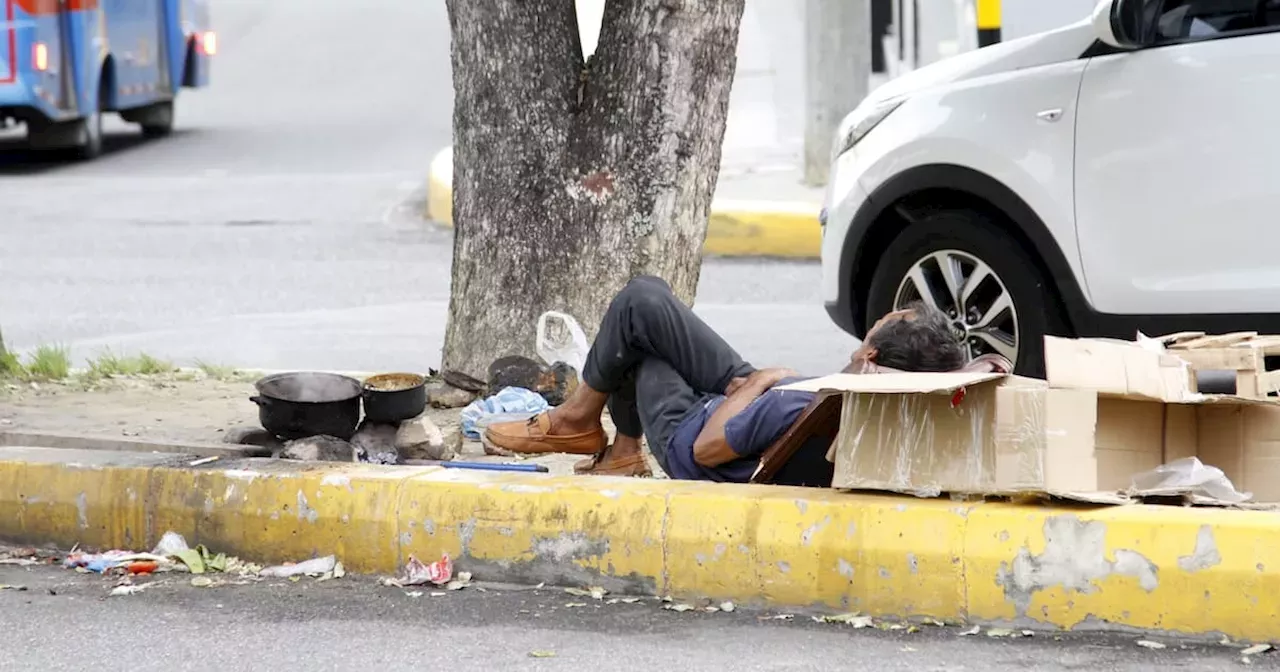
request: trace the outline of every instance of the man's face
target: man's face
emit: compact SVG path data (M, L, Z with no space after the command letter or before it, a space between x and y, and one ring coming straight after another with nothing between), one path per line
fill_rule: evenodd
M887 324L898 321L915 319L915 312L909 308L890 312L879 319L868 331L859 347L851 356L851 370L859 370L867 364L874 363L877 353L876 349L868 345L874 335Z

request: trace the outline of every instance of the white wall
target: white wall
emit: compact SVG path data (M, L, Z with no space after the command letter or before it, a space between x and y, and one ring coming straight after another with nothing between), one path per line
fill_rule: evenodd
M1011 39L1049 30L1074 23L1091 15L1096 0L1003 0L1002 5L1002 39Z
M797 161L803 146L804 56L803 0L747 0L739 37L737 71L732 92L724 148L725 166L763 163ZM577 0L580 34L585 54L590 55L596 47L605 0Z

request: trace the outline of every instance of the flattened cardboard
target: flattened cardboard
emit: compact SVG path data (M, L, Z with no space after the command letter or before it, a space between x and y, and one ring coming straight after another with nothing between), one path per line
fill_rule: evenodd
M1131 342L1108 339L1075 339L1046 336L1044 342L1047 380L1050 387L1065 389L1093 389L1101 396L1171 402L1181 402L1195 396L1194 377L1188 363L1170 354L1145 349Z
M870 374L835 374L782 386L776 389L812 392L848 392L884 394L949 393L965 387L1004 378L1006 374L988 373L949 372L945 373L892 373Z

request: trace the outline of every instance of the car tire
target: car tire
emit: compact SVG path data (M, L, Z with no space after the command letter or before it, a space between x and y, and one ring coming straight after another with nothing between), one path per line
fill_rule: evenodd
M945 210L929 214L905 227L882 254L874 272L867 299L866 325L873 324L879 317L920 297L915 287L923 280L936 299L931 302L946 313L970 347L971 356L993 351L1010 356L1009 336L1016 354L1010 357L1019 375L1044 377L1043 335L1066 333L1061 305L1054 290L1045 282L1033 258L1013 239L980 212L969 210ZM942 275L944 265L952 270L953 283L947 284Z

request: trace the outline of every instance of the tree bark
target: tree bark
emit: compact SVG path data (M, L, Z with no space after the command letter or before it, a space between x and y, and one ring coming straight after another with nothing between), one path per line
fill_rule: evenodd
M652 273L667 280L680 298L692 304L698 280L707 219L717 177L744 0L607 0L595 56L584 64L573 0L447 0L452 33L452 62L455 91L453 208L455 231L451 296L442 367L483 378L490 361L508 354L534 355L536 319L545 310L559 310L575 316L592 338L611 297L633 276Z

